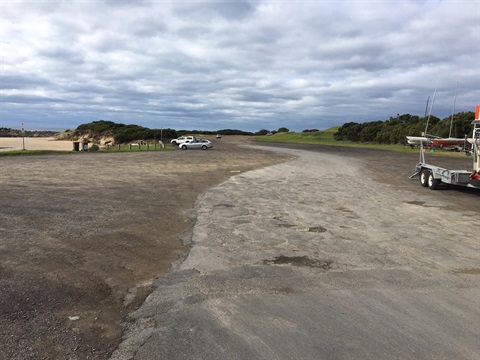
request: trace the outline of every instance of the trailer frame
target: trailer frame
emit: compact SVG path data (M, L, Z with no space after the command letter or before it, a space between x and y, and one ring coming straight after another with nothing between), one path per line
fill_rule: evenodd
M410 176L411 179L418 176L422 187L428 187L433 190L438 189L442 183L451 185L467 187L480 189L480 180L477 180L480 174L478 154L479 156L480 119L477 119L472 122L474 124L473 135L472 153L473 155L473 171L463 170L452 170L425 163L425 150L422 142L420 142L420 156L419 163L417 163L414 174Z

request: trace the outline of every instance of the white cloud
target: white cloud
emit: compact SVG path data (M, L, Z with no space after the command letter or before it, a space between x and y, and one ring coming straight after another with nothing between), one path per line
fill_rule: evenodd
M433 115L444 117L449 116L456 81L459 85L456 109L470 112L480 100L480 0L423 1L411 0L395 1L221 1L24 1L1 2L1 43L0 126L16 127L23 122L33 128L72 128L82 123L102 119L154 127L205 129L239 128L244 130L273 129L283 126L299 131L308 128L326 128L346 122L385 119L398 113L423 114L426 98L438 89Z

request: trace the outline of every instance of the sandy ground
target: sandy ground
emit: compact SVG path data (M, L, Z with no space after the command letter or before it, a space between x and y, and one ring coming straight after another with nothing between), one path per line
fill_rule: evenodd
M69 150L73 150L73 141L63 141L57 140L53 137L43 138L39 138L27 137L23 138L19 137L14 138L10 137L0 137L0 151L15 150L20 150L24 148L27 150L63 150L67 151Z
M404 301L403 311L412 310L407 300L408 274L414 274L415 289L426 285L414 273L400 272L398 277L393 275L403 267L428 268L429 264L438 263L440 268L427 273L437 286L443 279L455 290L464 285L463 299L479 289L476 282L477 267L467 263L449 263L459 246L448 239L453 236L463 244L473 218L478 217L478 192L453 189L430 191L409 178L417 161L418 155L316 146L292 146L292 151L307 150L315 155L312 160L297 163L290 161L301 154L287 152L271 152L266 149L245 148L236 139L215 140L213 150L121 153L84 153L0 158L0 260L0 322L9 325L0 327L0 359L106 359L113 354L117 358L180 358L191 351L203 351L206 358L215 358L203 340L208 344L238 345L237 336L232 343L226 342L238 313L241 326L234 331L252 336L246 344L262 332L268 333L271 321L286 324L285 330L298 328L301 324L290 321L254 298L245 298L249 291L276 303L279 295L305 293L302 299L290 298L292 310L297 302L313 306L321 286L334 287L341 293L325 294L327 298L342 298L346 310L354 306L348 299L355 296L354 287L341 288L341 284L360 284L397 282L400 292L390 292ZM417 248L416 235L409 237L407 253L399 251L401 242L369 243L369 234L404 234L409 228L421 235L422 243ZM242 312L233 312L237 308L251 309L244 300L266 310L251 316L271 314L252 331L252 319ZM229 347L238 354L256 355L262 341L272 347L267 338L253 343L257 350L242 345ZM471 165L468 159L434 158L446 166L469 169ZM360 244L345 248L334 239L352 240L356 224L362 235ZM433 243L427 239L435 239L446 218L450 222L444 237ZM358 316L358 324L366 329L382 321L381 316L372 322ZM458 310L477 320L476 306L466 310L462 299ZM455 342L470 350L472 333L468 324L465 340ZM326 239L325 247L306 241L313 235ZM431 331L425 343L446 342ZM381 299L370 294L365 304L377 305ZM467 241L471 254L478 254L478 244ZM330 266L336 270L329 277L319 278ZM289 161L273 171L263 167ZM154 336L147 342L136 329ZM383 294L393 290L386 286L376 288ZM478 259L467 255L462 244L462 259ZM350 268L365 269L372 272L342 271ZM416 293L414 298L422 304L426 300ZM349 346L353 349L359 338L352 338ZM311 358L308 353L300 354L294 358ZM180 292L168 285L180 283ZM325 311L333 310L324 298ZM423 330L419 323L404 323ZM449 296L452 291L438 287ZM226 327L217 326L220 318ZM168 272L174 262L176 271ZM456 327L457 319L448 318ZM397 207L402 215L396 219ZM254 169L264 172L245 173ZM266 271L262 277L255 271ZM205 333L194 332L204 327ZM156 298L159 306L151 306Z

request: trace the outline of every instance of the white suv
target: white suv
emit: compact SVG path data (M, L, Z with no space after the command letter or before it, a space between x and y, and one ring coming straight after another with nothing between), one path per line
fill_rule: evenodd
M175 146L176 146L183 143L188 143L196 139L194 136L182 136L176 139L171 140L171 144Z

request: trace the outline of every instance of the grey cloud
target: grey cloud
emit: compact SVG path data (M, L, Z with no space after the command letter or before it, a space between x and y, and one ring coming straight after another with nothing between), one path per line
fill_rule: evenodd
M83 1L35 3L18 1L4 5L5 29L2 45L5 49L0 86L1 125L30 120L40 114L46 128L64 124L70 128L79 125L79 121L91 121L101 119L152 126L195 128L210 127L217 129L237 126L245 130L257 130L258 126L274 129L276 122L291 129L317 128L322 129L348 121L370 121L406 112L422 115L426 98L439 88L433 113L440 117L449 115L455 82L459 82L458 111L471 111L480 100L478 58L480 54L473 44L480 43L478 29L480 14L474 2L421 2L410 0L399 2L356 2L339 0L335 2L206 1L178 2Z
M41 78L37 76L9 75L2 76L1 75L0 89L8 90L14 90L12 89L21 90L26 90L34 88L43 87L49 86L51 84L48 80Z
M65 100L36 95L4 95L2 98L3 107L9 104L35 104L56 103L61 103Z
M254 1L242 0L226 0L224 1L196 1L185 3L180 3L176 6L175 13L177 16L201 20L213 18L217 16L230 20L239 20L244 18L254 12L256 5Z

